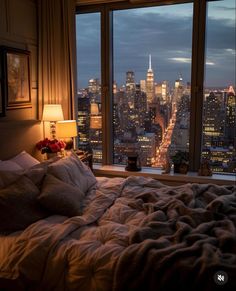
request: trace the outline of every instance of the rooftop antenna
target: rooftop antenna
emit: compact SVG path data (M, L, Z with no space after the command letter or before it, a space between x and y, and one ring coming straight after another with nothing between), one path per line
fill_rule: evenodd
M152 70L151 63L151 54L149 54L149 70Z

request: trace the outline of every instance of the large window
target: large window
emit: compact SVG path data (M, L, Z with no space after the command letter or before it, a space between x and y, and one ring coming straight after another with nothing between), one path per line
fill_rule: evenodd
M78 92L79 148L93 150L94 161L109 164L125 164L129 153L138 153L143 166L160 167L178 150L189 152L191 170L198 171L201 159L208 159L214 172L235 172L235 69L233 65L235 61L235 0L216 1L196 0L187 2L179 0L172 1L171 5L148 4L143 0L143 8L140 0L137 5L126 2L93 6L79 6L76 22L77 30ZM205 67L203 59L205 55Z
M143 166L159 167L166 163L166 156L171 156L178 150L189 151L190 97L191 65L193 3L188 4L172 5L114 11L113 18L114 76L113 109L114 122L114 163L126 163L127 155L137 153Z
M223 0L225 1L208 2L206 45L205 80L203 107L203 134L202 157L208 159L214 172L231 172L235 171L236 165L235 149L236 141L236 118L235 73L235 45L236 41L235 32L235 0Z
M102 162L102 126L101 103L101 56L100 19L100 13L87 13L85 14L77 14L76 19L76 23L77 31L76 35L77 45L77 52L78 56L77 61L77 74L78 78L77 82L78 126L78 145L81 150L87 151L93 153L93 158L95 162Z

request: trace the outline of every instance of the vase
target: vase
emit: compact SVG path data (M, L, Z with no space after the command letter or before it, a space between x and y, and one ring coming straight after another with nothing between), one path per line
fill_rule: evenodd
M47 159L51 159L57 156L57 153L46 153Z

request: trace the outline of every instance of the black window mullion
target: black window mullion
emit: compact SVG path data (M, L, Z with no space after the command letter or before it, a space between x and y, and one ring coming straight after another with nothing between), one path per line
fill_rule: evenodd
M101 25L101 47L102 45L101 53L102 75L102 120L103 138L102 142L103 154L103 164L113 164L113 134L112 111L112 84L113 80L112 79L113 73L112 62L113 58L112 53L112 12L106 7L102 10Z
M191 105L190 128L190 145L189 149L190 163L190 170L197 171L200 165L201 152L202 130L202 118L203 96L204 69L205 55L205 39L206 17L206 0L195 0L194 3L193 31L192 52L192 65L191 88Z

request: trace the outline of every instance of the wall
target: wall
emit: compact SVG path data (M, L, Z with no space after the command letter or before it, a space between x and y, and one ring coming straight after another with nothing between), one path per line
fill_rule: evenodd
M0 158L8 157L23 149L25 149L34 154L36 154L35 150L35 143L42 138L42 130L40 122L38 120L38 111L37 107L38 99L37 66L37 55L38 45L37 22L37 0L0 0L0 45L4 45L10 47L22 49L30 51L30 68L31 90L31 95L32 105L30 108L6 110L6 117L0 117ZM14 141L14 136L17 137L16 145L15 149L12 145Z

